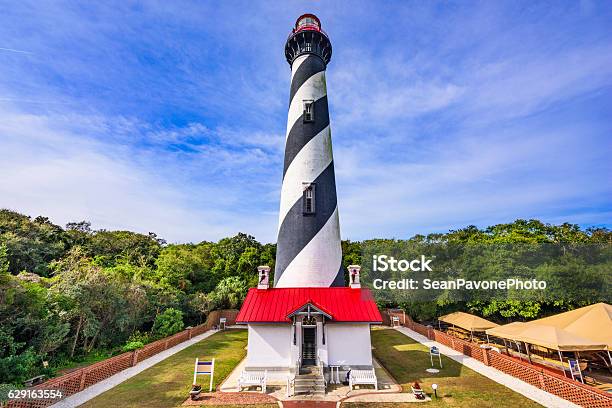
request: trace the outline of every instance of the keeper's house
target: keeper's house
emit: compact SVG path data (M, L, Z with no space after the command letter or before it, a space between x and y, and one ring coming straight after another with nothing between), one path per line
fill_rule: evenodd
M306 366L321 366L325 369L331 366L339 366L339 372L344 373L349 369L372 369L372 361L370 331L370 324L382 324L382 319L371 292L359 286L359 267L351 266L351 287L268 288L267 279L269 268L260 267L260 283L257 288L251 288L237 318L237 324L248 324L248 348L246 370L268 370L268 377L284 378L288 373L299 372L299 368Z

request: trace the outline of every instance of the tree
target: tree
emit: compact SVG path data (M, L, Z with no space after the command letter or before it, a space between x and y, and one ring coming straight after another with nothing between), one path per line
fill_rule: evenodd
M234 276L223 279L217 286L212 294L214 304L216 309L231 309L238 308L244 299L248 288L244 282L238 277Z
M15 275L22 271L33 272L43 276L48 276L48 263L63 256L68 248L66 236L62 228L52 223L45 217L38 217L33 221L27 216L8 210L0 210L0 242L6 245L9 264L9 272Z
M202 289L207 291L211 290L214 286L210 281L212 265L214 265L207 256L208 252L204 246L198 246L190 244L183 245L170 245L162 249L156 261L156 266L155 279L161 284L176 287L186 292L190 292L194 285L198 285Z
M0 275L8 274L9 272L9 265L8 249L6 244L4 243L0 243Z
M88 243L84 247L86 254L90 257L95 258L97 264L104 267L112 267L120 260L136 265L141 265L154 266L157 257L162 247L165 243L164 239L159 239L153 232L146 235L127 231L111 231L101 230L95 232L91 237Z
M168 308L158 315L156 316L152 331L157 337L161 338L169 336L178 332L182 330L184 326L183 319L183 313L179 310L172 308Z
M27 349L23 350L25 343L17 343L11 335L7 333L4 329L0 328L0 376L2 383L19 384L25 380L32 372L37 361L37 357L32 349Z

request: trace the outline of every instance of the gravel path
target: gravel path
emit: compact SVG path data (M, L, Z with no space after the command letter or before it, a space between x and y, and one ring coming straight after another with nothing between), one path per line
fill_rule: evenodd
M269 395L260 393L250 392L237 392L233 393L215 392L213 393L202 393L199 400L193 401L189 398L181 405L185 406L226 405L243 405L266 404L277 404L277 399Z
M405 327L396 327L395 329L409 337L428 347L437 346L442 354L456 361L498 383L503 385L548 408L580 408L579 406L561 398L540 389L496 369L488 366L473 358L466 356L459 352L446 346L431 340L424 336Z
M139 363L135 366L129 368L95 384L52 405L51 408L71 408L79 406L128 379L184 349L203 340L217 332L212 329L206 332L157 354Z

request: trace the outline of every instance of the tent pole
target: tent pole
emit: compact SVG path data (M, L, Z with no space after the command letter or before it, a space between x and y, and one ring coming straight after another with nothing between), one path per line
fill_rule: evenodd
M524 342L529 362L532 363L529 350L529 345L525 342Z
M563 359L562 354L560 350L558 350L558 352L560 359L561 364L561 368L565 377L567 377L563 364Z
M610 361L611 367L612 365L612 357L609 349L608 348L607 353Z
M487 333L486 336L488 345L490 343L489 336Z
M516 341L515 342L516 346L517 345L519 356L519 358L522 362L522 353L520 345L521 344Z

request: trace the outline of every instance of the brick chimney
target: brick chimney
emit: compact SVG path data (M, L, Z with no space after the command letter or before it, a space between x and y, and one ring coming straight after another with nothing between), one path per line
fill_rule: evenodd
M262 266L258 266L258 273L259 277L257 289L268 289L269 287L269 277L270 267L266 265Z
M360 271L361 267L358 265L350 265L348 268L349 274L349 278L350 284L348 285L352 288L361 288L360 281Z

